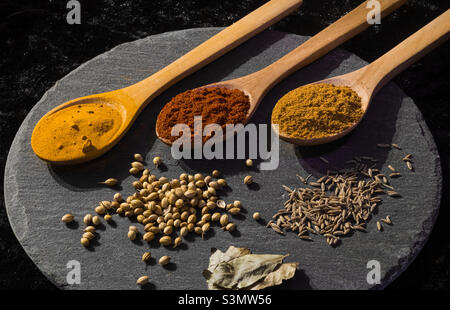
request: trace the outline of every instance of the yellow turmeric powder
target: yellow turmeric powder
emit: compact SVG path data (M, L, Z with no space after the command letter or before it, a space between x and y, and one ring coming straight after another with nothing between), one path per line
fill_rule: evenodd
M72 160L81 156L89 156L96 152L98 146L104 146L114 135L121 126L121 116L117 110L105 104L91 103L75 105L65 108L50 115L42 119L37 125L33 132L31 142L33 150L37 154L43 159L51 160L53 162L63 162Z
M279 100L272 112L272 123L279 125L279 131L292 138L308 139L321 138L336 134L358 122L363 115L361 107L361 99L356 92L349 87L343 86L337 86L330 84L313 84L300 87L288 93Z

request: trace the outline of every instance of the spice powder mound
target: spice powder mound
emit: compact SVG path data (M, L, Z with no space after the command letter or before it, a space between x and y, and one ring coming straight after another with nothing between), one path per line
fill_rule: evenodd
M106 104L90 103L70 106L53 113L41 120L36 126L32 134L31 143L33 150L43 159L57 162L62 161L69 161L75 158L97 154L99 149L106 145L114 136L119 129L122 123L122 118L119 112L113 107Z
M349 87L343 86L337 86L330 84L312 84L300 87L288 93L279 100L272 113L272 123L279 125L279 131L288 136L294 138L310 139L327 137L339 133L345 129L350 127L359 121L363 115L361 107L361 99L356 92Z
M191 130L191 138L194 138L194 116L202 116L202 128L209 124L217 124L224 128L226 124L233 124L242 123L245 119L250 107L249 97L237 89L230 89L219 87L212 87L185 91L175 96L161 111L158 117L156 127L160 137L172 142L179 138L178 136L172 136L171 131L174 126L178 124L185 124L189 126ZM203 137L203 142L209 138Z

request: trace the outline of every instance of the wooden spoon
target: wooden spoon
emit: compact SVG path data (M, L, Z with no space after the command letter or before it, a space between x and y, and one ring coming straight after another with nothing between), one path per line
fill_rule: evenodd
M43 116L34 129L31 140L31 146L38 157L55 164L74 164L88 161L100 156L109 150L121 139L131 126L139 114L149 102L169 87L194 72L208 64L276 22L280 20L296 9L302 4L303 0L272 0L217 34L155 74L135 84L119 90L78 98L67 102L53 109ZM84 104L92 104L105 105L119 112L121 119L121 124L109 141L102 145L94 145L96 151L76 155L70 154L66 155L50 156L41 151L41 146L37 145L42 137L43 131L48 133L47 124L51 116L66 108Z
M316 82L310 84L319 84L324 83L333 84L337 86L347 86L352 88L361 98L362 110L366 113L372 99L383 86L402 71L434 48L449 38L450 30L450 10L448 10L441 15L409 37L387 53L372 63L360 69L350 73ZM278 133L281 138L296 145L317 145L331 142L344 136L353 130L359 122L335 135L314 139L306 139L292 138L282 132ZM277 133L277 126L273 126L274 129Z
M268 91L279 82L292 73L314 61L370 26L367 21L368 15L371 9L367 7L369 0L365 2L326 28L294 50L289 53L274 63L261 70L246 76L231 80L219 82L200 87L197 89L208 87L222 87L232 89L238 89L244 92L250 98L250 107L245 120L241 123L246 124L256 110L259 104ZM381 17L386 16L406 2L406 0L380 0L380 7ZM156 132L159 139L167 144L172 144L172 142Z

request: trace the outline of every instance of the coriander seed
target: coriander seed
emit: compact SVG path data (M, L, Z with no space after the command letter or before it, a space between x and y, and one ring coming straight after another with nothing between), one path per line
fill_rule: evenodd
M142 256L142 260L143 262L147 262L149 261L151 257L151 253L149 252L145 252Z
M153 240L155 235L153 234L155 233L150 232L146 232L143 236L143 240L147 242L149 242Z
M89 245L89 239L88 239L84 237L83 236L80 240L81 244L85 247L88 247Z
M183 237L185 237L188 233L189 232L187 228L188 227L182 227L180 230L180 235Z
M153 162L153 163L157 168L161 163L161 158L159 157L154 157Z
M207 210L212 210L216 208L217 205L218 204L212 201L208 201L206 204Z
M101 206L105 208L106 209L111 209L111 201L101 201L99 204L99 206Z
M210 188L214 188L216 190L220 189L221 186L215 181L212 181L208 183L208 185Z
M135 231L131 230L129 230L127 235L128 237L131 241L135 240L137 235Z
M64 223L69 223L73 221L74 217L72 214L66 214L62 217L61 221Z
M237 215L240 211L240 208L239 208L233 207L235 208L230 208L232 209L228 210L229 213L233 215Z
M92 224L96 226L100 224L101 222L100 218L99 216L96 216L92 217Z
M230 232L234 231L236 229L236 225L233 223L228 223L225 228L225 230L229 231Z
M227 186L227 183L225 179L218 179L217 182L218 184L221 188Z
M82 237L87 239L90 240L91 240L95 237L93 233L89 232L85 232L82 236Z
M134 211L129 210L127 211L126 211L124 215L127 217L132 217L134 213L132 212Z
M204 223L201 227L203 233L207 232L210 228L210 224L208 223Z
M143 186L141 182L139 181L134 181L132 184L133 187L137 190L139 190L143 188Z
M222 215L218 212L214 213L211 217L211 220L215 222L215 221L219 221L221 216Z
M107 186L112 187L118 184L118 180L114 178L110 178L104 181L105 182L100 182L100 184L103 184Z
M172 226L166 226L165 228L164 226L163 233L167 235L168 235L172 234L173 230Z
M139 232L138 228L136 226L132 225L133 226L129 226L129 231L135 231L137 234Z
M144 159L142 155L138 153L134 154L134 159L140 162L144 162Z
M89 232L94 233L96 230L97 229L93 226L87 226L84 230L84 232Z
M140 286L144 286L144 285L148 284L149 280L149 277L147 276L142 276L137 280L136 284Z
M200 188L205 187L206 185L205 181L201 180L195 182L195 186L199 187Z
M216 192L215 188L211 187L208 187L207 191L208 193L208 197L213 196L217 195L216 194Z
M159 264L162 265L166 265L170 263L171 257L169 256L162 256L159 260Z
M139 173L139 169L134 167L133 167L129 169L129 173L132 175L135 175Z
M226 204L224 200L218 200L216 203L217 207L221 208L219 209L224 209L226 208Z
M174 245L173 247L175 248L181 244L182 242L182 238L180 237L176 237L174 241Z
M202 227L197 227L199 226L195 227L194 228L194 232L199 235L203 234L203 232L201 228Z
M91 214L86 214L83 219L83 222L87 225L91 224L92 220L92 218L93 218Z
M187 190L184 194L185 197L189 199L190 199L197 195L197 192L193 190Z
M121 202L123 198L122 199L122 194L120 193L115 193L114 196L114 201Z
M100 205L98 206L94 209L97 214L101 215L105 214L106 210L106 208L102 205Z
M228 223L229 219L227 214L223 214L220 218L219 222L221 225L222 226L226 226Z
M199 173L198 173L194 175L194 180L196 181L201 180L205 179L204 178L203 174Z
M159 243L164 246L167 246L171 244L172 242L172 238L169 236L164 236L160 238Z

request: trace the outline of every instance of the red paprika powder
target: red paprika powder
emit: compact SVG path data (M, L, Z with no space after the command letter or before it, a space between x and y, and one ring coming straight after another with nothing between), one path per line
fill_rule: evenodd
M202 128L209 124L217 124L224 128L226 124L233 124L242 123L245 119L250 106L249 98L241 91L237 89L230 89L219 87L212 87L185 91L175 96L161 111L157 119L156 128L159 136L172 142L179 138L171 135L171 131L174 126L178 124L185 124L189 126L191 130L191 136L193 139L194 123L194 116L202 116ZM203 141L207 140L204 137Z

